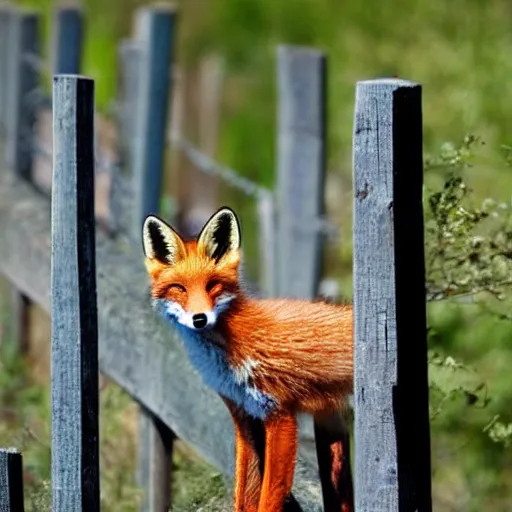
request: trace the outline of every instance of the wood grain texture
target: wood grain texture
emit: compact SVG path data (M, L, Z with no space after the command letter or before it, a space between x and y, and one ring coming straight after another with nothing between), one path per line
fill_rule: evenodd
M53 80L53 148L54 166L53 171L51 225L52 229L51 254L52 369L51 374L52 402L52 471L53 511L58 512L99 510L98 351L98 334L96 293L94 191L94 84L92 80L74 75L56 75Z
M99 361L101 371L120 385L175 432L178 437L193 447L197 453L228 476L233 475L234 449L234 429L229 413L217 394L207 388L191 365L175 334L152 311L149 302L149 284L143 262L142 248L130 247L121 241L114 241L98 230L96 236L97 285L98 289ZM0 253L0 271L9 277L16 286L46 310L50 312L50 210L48 201L10 173L0 171ZM314 463L305 463L301 456L295 472L294 493L304 511L322 511L321 491Z
M324 213L324 187L326 142L325 138L326 122L326 58L323 53L308 48L279 46L277 57L278 91L278 147L277 192L278 222L277 235L279 242L277 279L279 295L298 298L311 298L317 295L323 257L321 232L315 229L318 217Z
M422 191L422 137L421 86L402 80L377 80L357 83L354 134L354 286L355 358L355 450L356 510L360 512L431 511L430 451L428 401L423 230Z
M14 449L6 449L0 448L0 512L24 512L23 484L22 463L22 455Z

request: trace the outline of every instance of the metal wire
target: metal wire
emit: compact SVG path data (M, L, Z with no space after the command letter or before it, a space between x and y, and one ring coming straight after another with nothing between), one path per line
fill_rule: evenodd
M189 141L181 137L171 136L169 140L172 147L182 152L199 171L209 175L218 177L229 185L246 195L259 201L263 199L275 203L275 196L273 191L256 183L245 177L235 170L217 162L205 154ZM301 224L297 229L304 232L322 232L330 242L337 242L339 238L339 228L324 217L319 217L305 225ZM51 99L40 87L36 87L26 95L24 100L34 108L51 108L52 103ZM95 167L96 173L107 173L113 177L122 171L122 165L120 161L107 158L96 159ZM32 135L26 142L33 153L51 161L53 157L52 148L44 144L39 138ZM29 56L32 64L43 65L45 62L35 56Z
M186 139L175 136L170 136L170 142L173 147L183 152L199 171L203 172L210 175L219 177L228 184L239 190L246 195L251 197L258 198L265 196L270 197L274 202L274 193L270 190L240 175L237 171L216 162L205 154ZM336 242L339 240L339 228L331 222L326 217L318 217L306 226L302 225L296 227L299 231L308 232L314 231L323 233L329 241Z
M203 153L189 141L184 139L173 136L170 140L172 146L182 151L187 157L196 167L200 171L210 175L219 177L235 188L247 195L255 198L261 195L272 194L271 191L242 176L237 172L216 162L212 159Z

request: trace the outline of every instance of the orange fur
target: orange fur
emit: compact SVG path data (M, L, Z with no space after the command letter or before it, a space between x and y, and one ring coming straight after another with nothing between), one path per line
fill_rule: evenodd
M168 257L160 246L146 254L146 267L151 280L151 292L154 299L163 299L178 305L187 315L212 311L220 297L231 296L229 306L219 315L212 330L216 334L210 341L222 351L229 366L245 378L247 384L276 399L277 407L262 421L255 418L224 396L235 425L236 452L234 510L240 512L265 512L282 511L292 487L297 444L296 413L305 412L315 416L318 458L325 506L328 511L353 512L352 481L348 459L348 435L345 429L334 428L332 418L346 406L346 396L353 391L353 314L351 306L330 304L325 302L284 299L255 299L244 294L239 282L240 250L228 244L219 259L211 256L216 242L226 235L210 228L213 234L185 242L166 224L163 228L171 246ZM154 256L157 248L162 254Z

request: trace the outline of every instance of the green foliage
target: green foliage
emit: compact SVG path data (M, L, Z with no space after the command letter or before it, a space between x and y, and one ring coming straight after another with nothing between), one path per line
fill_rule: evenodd
M469 165L468 161L471 156L471 146L478 140L473 137L467 137L460 148L449 146L444 148L438 161L434 163L427 160L427 168L437 168L448 167L451 171L442 189L429 194L425 228L426 234L429 273L427 278L428 298L437 300L462 294L474 295L479 292L487 292L498 298L503 297L503 288L512 284L512 204L487 198L477 205L471 196L471 192L464 180L460 170Z
M227 71L223 113L220 160L244 172L253 168L254 155L263 152L258 158L257 172L263 182L272 183L274 163L273 153L267 158L268 149L275 146L275 45L280 44L312 45L325 50L329 59L328 94L329 169L350 175L354 87L357 80L387 75L398 75L424 84L424 131L426 148L430 150L464 131L477 131L489 144L485 159L496 164L499 158L494 149L508 140L508 111L512 92L505 86L512 71L509 56L510 30L508 8L502 0L483 2L456 0L451 2L418 0L370 0L366 2L329 0L244 0L218 0L207 9L199 9L200 1L182 2L182 18L187 27L182 33L180 59L191 66L200 56L217 51L226 59ZM497 165L475 166L480 178L477 189L492 197L493 183L487 179L506 179Z
M475 161L484 145L476 136L466 136L460 145L444 144L438 155L425 157L426 181L424 204L425 209L426 283L429 306L429 371L433 448L434 482L444 482L434 486L437 500L465 510L479 510L508 499L508 488L501 483L508 473L512 427L508 404L512 398L512 388L508 381L508 368L512 361L509 339L512 334L511 316L507 314L511 303L511 204L486 198L480 199L467 183ZM450 492L457 487L458 493Z

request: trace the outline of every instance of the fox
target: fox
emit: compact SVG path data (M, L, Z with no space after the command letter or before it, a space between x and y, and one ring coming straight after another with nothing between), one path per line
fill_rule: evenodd
M346 413L353 390L353 308L347 304L336 304L315 300L276 298L254 298L244 291L241 275L241 231L239 219L231 208L224 206L213 214L195 238L187 240L157 215L148 215L143 222L142 234L145 266L149 277L152 304L157 314L169 322L178 333L191 362L207 386L214 390L225 403L233 420L235 435L235 458L233 512L280 512L300 509L291 492L293 483L298 445L297 414L302 413L313 415L319 472L324 508L327 512L353 512L353 493L348 429L346 425Z

